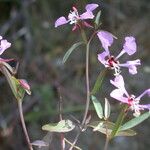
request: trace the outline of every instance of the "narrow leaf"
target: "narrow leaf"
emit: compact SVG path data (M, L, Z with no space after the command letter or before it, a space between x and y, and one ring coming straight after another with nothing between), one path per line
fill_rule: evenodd
M103 109L101 104L97 99L96 97L92 95L91 98L94 105L94 107L99 118L102 119L103 117Z
M52 132L68 132L74 129L75 127L75 126L71 120L61 120L60 122L56 123L47 124L43 126L42 125L42 130L44 130Z
M121 126L120 131L124 130L129 129L136 126L145 120L149 117L150 117L150 112L147 112L143 114L138 117L135 118L130 120L131 121L126 122L125 124Z
M102 70L98 76L96 81L92 90L91 95L95 95L100 89L102 85L102 83L107 72L107 69L103 69L105 70Z
M95 20L95 23L97 27L99 26L100 22L101 10L97 13Z
M88 125L88 126L93 128L93 131L97 131L109 136L110 136L113 129L115 125L113 122L105 121L95 121L89 124ZM136 135L136 132L130 129L122 131L120 131L114 136L132 136Z
M104 116L106 120L108 119L110 115L111 109L109 101L105 98L105 103Z
M73 44L71 48L66 52L63 58L63 63L65 63L69 57L70 55L73 51L74 50L79 46L85 43L82 42L78 42L78 43Z

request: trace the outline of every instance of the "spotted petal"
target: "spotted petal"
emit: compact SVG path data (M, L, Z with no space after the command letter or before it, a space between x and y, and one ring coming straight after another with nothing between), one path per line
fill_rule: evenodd
M130 37L126 37L125 40L125 42L123 46L123 50L129 55L133 55L136 51L137 47L136 45L135 38L131 36Z
M87 11L92 11L96 9L99 5L97 4L91 3L93 4L87 4L85 8Z
M59 18L58 18L55 23L55 27L57 27L68 23L70 21L66 20L67 19L63 16Z

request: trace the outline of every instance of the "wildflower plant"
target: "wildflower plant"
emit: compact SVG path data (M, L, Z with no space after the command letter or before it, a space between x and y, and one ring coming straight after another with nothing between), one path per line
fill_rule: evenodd
M74 24L72 31L79 29L83 41L80 41L72 45L72 47L65 53L63 60L64 64L68 59L73 50L82 45L85 45L86 49L86 63L85 61L86 71L85 75L86 79L86 100L85 109L84 113L83 118L79 123L79 131L76 136L73 142L68 141L63 134L62 142L62 149L65 149L65 143L71 144L69 150L76 149L81 149L76 146L77 142L81 133L86 131L87 127L92 127L94 131L98 131L106 135L106 141L104 149L107 150L109 141L117 136L133 136L137 134L132 128L139 124L150 116L149 109L150 111L150 104L141 104L141 98L145 95L150 95L150 89L145 90L141 95L137 97L131 94L129 94L125 88L124 80L122 74L123 68L128 68L129 74L134 75L138 73L137 66L141 65L140 59L128 60L123 64L120 59L125 53L130 56L136 53L137 47L135 37L131 36L126 36L125 41L122 48L116 57L111 54L110 49L111 45L118 39L113 34L107 31L100 29L100 19L101 11L99 11L95 17L94 12L97 8L98 10L98 5L92 3L85 6L86 11L80 15L77 8L73 7L69 14L67 19L63 16L57 19L55 23L55 28L65 24ZM100 92L100 88L107 73L110 69L114 71L114 79L109 82L116 88L110 93L107 94L118 101L122 108L120 113L116 121L110 121L111 110L111 106L107 98L105 98L105 103L104 108L96 97L96 93ZM95 83L92 90L90 89L89 74L89 63L90 59L89 54L91 41L95 38L94 37L98 38L103 49L103 51L98 54L98 61L106 68L102 70ZM70 120L61 120L61 118L59 123L53 124L48 124L43 126L42 129L47 131L54 132L69 132L75 128L75 124ZM99 120L91 122L90 117L88 117L89 106L91 101L92 101L97 114L99 118ZM133 111L133 119L127 121L126 118L129 110ZM84 29L90 27L93 32L88 38ZM148 110L148 112L142 113L143 110ZM67 122L63 125L64 121ZM66 127L68 128L66 131ZM125 123L123 122L128 121ZM90 20L90 25L89 21Z
M133 136L137 134L132 128L138 125L150 116L150 104L143 104L142 97L146 95L150 96L150 89L145 90L140 96L136 96L126 90L124 80L122 73L123 67L128 68L131 75L134 75L138 73L137 66L141 65L140 59L133 60L129 60L124 63L119 63L121 62L120 57L125 54L129 55L133 55L137 50L137 46L135 38L136 37L130 36L125 37L125 41L122 48L119 53L116 57L111 54L110 49L112 45L117 39L112 33L100 29L100 20L101 10L95 16L94 13L100 5L92 3L85 6L85 12L80 14L77 8L73 6L71 11L69 13L67 18L63 16L57 19L55 23L55 27L58 27L67 24L73 25L72 31L79 30L81 34L82 40L72 45L70 49L66 52L63 58L63 64L67 61L71 53L78 47L84 45L86 49L85 55L86 59L85 64L86 73L85 71L86 85L86 97L85 108L82 120L77 123L69 119L64 119L60 112L60 120L56 123L50 123L42 126L42 129L49 132L56 132L60 133L61 139L61 146L62 150L66 150L66 143L70 146L68 150L76 149L80 149L76 144L79 139L82 132L86 132L87 128L91 128L95 131L102 133L106 135L106 140L104 150L108 150L108 142L117 136ZM21 121L26 139L28 144L29 149L32 150L32 146L36 146L41 147L49 145L42 140L38 140L31 143L28 134L25 124L22 109L22 103L25 93L31 95L30 87L26 80L22 79L17 79L15 76L16 70L8 64L9 61L14 61L14 59L4 59L0 58L0 71L5 75L18 104ZM95 37L99 39L103 51L98 54L98 61L105 67L100 73L95 82L94 86L90 89L89 67L90 55L89 56L90 49L90 45L92 41ZM111 93L107 93L107 96L104 101L106 105L102 106L101 102L97 99L96 94L101 91L101 87L103 83L103 80L106 76L110 69L114 71L114 75L113 79L109 79L113 89L115 87ZM108 99L109 96L116 100L121 107L121 111L116 120L110 120L111 112L111 106ZM91 122L91 116L88 116L89 108L91 101L93 104L96 112L99 119ZM3 39L0 35L0 55L7 49L11 46L11 43ZM79 129L73 141L70 141L66 138L64 133L69 132L75 129L75 127ZM92 34L88 37L85 31L85 28L88 28L92 30ZM126 117L129 111L133 111L132 119L127 119ZM60 98L61 101L61 95Z

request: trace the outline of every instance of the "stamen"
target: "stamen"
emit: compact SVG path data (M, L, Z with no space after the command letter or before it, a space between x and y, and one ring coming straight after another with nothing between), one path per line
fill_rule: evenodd
M128 100L128 105L129 105L131 110L135 112L132 114L136 117L138 117L140 114L139 101L137 98L136 100L134 95L131 95Z
M74 24L75 23L76 24L79 19L79 15L77 9L74 7L72 7L73 11L69 11L71 12L69 13L68 18L70 22L70 24Z
M114 75L116 76L120 74L121 73L120 68L118 64L119 64L119 61L116 61L113 56L110 56L108 60L107 59L107 64L104 66L111 68L109 69L114 69L115 70L115 74Z

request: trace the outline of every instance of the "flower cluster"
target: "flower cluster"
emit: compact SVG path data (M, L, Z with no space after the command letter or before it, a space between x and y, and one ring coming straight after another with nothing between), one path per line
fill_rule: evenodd
M28 94L31 94L30 90L30 86L28 84L26 80L22 79L16 79L14 76L13 78L14 73L14 69L7 63L14 60L15 59L6 59L0 58L0 70L3 74L4 73L4 75L11 78L10 81L11 79L15 79L15 80ZM0 36L0 55L3 54L4 51L11 47L11 42L10 44L7 40L2 38L2 36ZM2 67L3 67L7 70L9 71L4 72L3 70Z
M106 31L101 30L96 32L99 39L104 50L102 53L98 54L98 60L107 68L114 70L115 79L109 81L118 89L113 90L110 94L110 96L123 103L128 104L129 108L135 113L133 115L137 117L138 116L140 115L140 110L149 109L150 111L150 104L144 105L138 104L140 103L140 99L146 94L150 95L150 89L144 91L140 96L136 97L133 95L129 95L125 88L123 76L121 74L121 68L124 67L128 68L130 74L134 75L137 74L137 66L141 65L141 63L140 59L133 60L129 60L123 63L120 62L120 57L125 54L129 55L129 56L133 55L137 51L137 47L135 39L133 36L129 36L125 37L125 41L122 48L117 56L114 56L110 53L109 48L113 44L114 40L116 37L112 34L111 33ZM55 23L55 27L56 27L69 23L74 25L72 30L74 30L78 28L79 27L77 26L82 27L81 25L83 25L87 27L91 27L85 20L94 18L94 16L93 11L99 6L96 4L87 4L85 8L86 10L85 12L80 15L78 11L75 7L72 7L73 11L70 11L70 12L67 19L63 16L57 19Z
M55 27L57 27L68 23L73 24L75 24L72 29L73 30L77 29L81 24L87 27L93 27L90 24L85 21L85 20L89 19L93 19L94 17L93 11L98 7L98 4L87 4L85 8L86 10L85 12L80 15L78 12L77 8L76 7L72 7L72 11L70 11L69 15L68 13L68 17L67 19L63 16L57 19L55 23Z

